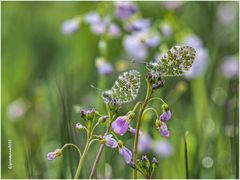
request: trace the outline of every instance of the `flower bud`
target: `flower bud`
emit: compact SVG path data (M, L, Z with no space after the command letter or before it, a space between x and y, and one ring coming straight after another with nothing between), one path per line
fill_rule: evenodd
M156 168L158 166L158 162L156 158L154 157L152 160L152 168Z
M47 156L49 161L52 161L53 160L57 157L62 155L62 149L57 149L53 152L49 152Z
M121 108L121 104L114 99L110 100L107 102L107 104L108 106L110 111L115 112L116 112Z
M95 116L96 112L94 108L90 110L81 110L80 112L80 116L85 120L92 120Z
M148 157L145 155L143 155L141 161L142 167L148 169L150 167L150 163Z
M155 122L155 125L157 129L161 127L161 122L158 118Z
M101 116L98 120L99 123L105 123L108 119L109 121L109 116L105 115L106 116Z
M169 107L165 102L162 106L162 108L163 112L167 112L169 109Z
M78 122L75 126L76 129L81 131L82 130L86 128L86 127L79 123Z
M127 118L129 121L133 119L135 115L136 114L132 111L129 111L127 114Z

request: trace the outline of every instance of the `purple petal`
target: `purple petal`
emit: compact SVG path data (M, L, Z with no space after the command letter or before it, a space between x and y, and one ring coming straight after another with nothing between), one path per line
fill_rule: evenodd
M79 27L79 21L75 20L76 19L72 19L70 20L64 21L61 28L62 33L66 35L69 35L76 31Z
M136 5L130 2L124 1L120 2L116 2L116 15L120 20L124 20L128 18L130 16L138 11L138 9Z
M124 160L125 158L126 163L130 163L132 159L132 153L129 149L124 146L120 148L119 149L119 153L122 157L123 155Z
M91 27L91 31L96 34L99 35L104 33L106 29L106 24L102 22L97 22L99 23L92 24Z
M108 32L109 36L112 37L117 37L121 35L121 30L120 29L116 24L112 23L109 25Z
M136 34L132 34L134 35L127 36L124 38L123 43L124 49L128 55L129 56L134 59L137 60L141 61L145 59L148 54L148 50L146 45L142 42L141 43L141 38Z
M105 145L111 148L116 148L118 145L117 141L113 138L112 137L111 133L110 135L107 135L103 137L106 141Z
M150 37L145 41L147 42L145 42L148 47L153 48L157 46L158 44L159 46L160 41L160 37L157 35L155 35Z
M51 152L47 154L47 157L49 161L51 161L55 159L55 156L54 152Z
M172 145L167 141L166 140L162 141L157 141L154 147L154 152L160 156L161 157L167 157L172 155L173 153L173 149Z
M94 24L99 22L101 19L99 15L100 14L98 14L95 12L90 12L92 13L88 13L85 17L84 19L85 21L86 22L90 24Z
M139 137L139 139L138 148L139 152L145 152L151 149L152 145L152 138L147 134L143 134L143 135Z
M143 31L149 28L150 26L150 20L146 19L140 19L138 20L133 22L132 25L132 29L135 31Z
M112 65L109 63L105 63L101 64L98 68L99 74L104 75L108 75L112 74L113 70Z
M168 121L171 117L171 111L169 110L165 112L160 116L160 120L163 122L164 122Z
M129 128L129 124L125 119L125 117L121 116L117 118L112 124L112 128L114 132L120 135L124 135L128 129Z
M170 134L168 130L167 126L163 121L160 128L160 134L165 137L168 137Z
M130 126L129 130L132 134L134 137L136 133L136 129L135 129L131 127ZM142 134L142 131L140 129L139 131L139 136L143 135Z

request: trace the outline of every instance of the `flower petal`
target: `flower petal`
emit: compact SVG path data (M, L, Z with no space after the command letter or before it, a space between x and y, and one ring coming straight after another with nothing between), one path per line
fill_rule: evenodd
M119 148L119 153L122 157L123 155L123 157L126 162L126 163L130 163L132 159L132 153L129 149L124 146L121 148Z

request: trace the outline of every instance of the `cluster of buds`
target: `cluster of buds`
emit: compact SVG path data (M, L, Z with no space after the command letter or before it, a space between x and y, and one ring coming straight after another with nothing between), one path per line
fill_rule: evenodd
M156 158L154 156L151 162L149 160L147 156L148 155L143 155L142 158L137 160L137 164L135 164L132 162L131 161L130 166L138 171L144 175L147 179L152 178L150 177L153 173L153 172L158 165L158 162Z
M87 110L81 110L80 113L81 118L83 118L85 120L92 120L95 116L96 112L94 108L93 109Z
M165 102L162 106L163 113L162 114L159 119L156 120L155 124L157 129L159 129L161 135L165 137L168 137L170 134L167 126L165 122L171 119L171 112L167 104Z
M164 86L165 82L163 78L162 78L160 74L153 71L149 71L146 76L147 79L151 85L153 90L160 88L162 88Z

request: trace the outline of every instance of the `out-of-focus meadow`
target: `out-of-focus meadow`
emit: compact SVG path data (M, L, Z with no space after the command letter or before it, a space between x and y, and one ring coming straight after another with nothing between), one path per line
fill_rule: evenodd
M104 75L99 72L96 63L96 59L99 55L98 46L100 36L94 35L86 24L81 24L78 30L69 36L62 33L61 28L64 21L85 13L93 12L102 2L1 2L2 29L1 40L2 46L1 55L2 63L2 101L1 132L2 138L1 157L2 178L73 178L78 162L78 153L73 149L67 149L62 156L53 161L47 161L47 153L69 142L75 143L82 148L85 142L85 135L76 131L75 124L81 122L79 111L81 107L89 108L94 107L101 112L105 111L101 96L101 92L91 87L93 85L101 89L110 89L118 75L124 71L135 68L141 72L142 85L138 99L143 100L145 92L144 75L146 71L144 64L134 63L124 50L122 41L122 37L108 40L108 47L107 62L112 65L113 71L111 75ZM239 95L238 52L239 36L238 2L136 2L143 16L153 21L163 22L170 26L161 26L162 33L158 47L150 50L149 55L143 60L147 62L154 59L159 46L161 52L180 42L187 33L193 35L188 42L200 47L201 52L196 49L198 64L189 76L165 78L165 86L157 92L156 96L161 97L169 103L173 115L169 125L171 134L169 138L161 137L154 125L155 117L150 113L143 117L142 131L150 136L147 141L152 145L143 153L151 157L155 156L159 162L154 178L186 178L184 146L184 136L186 135L188 150L189 178L238 178L239 160L238 150ZM131 169L118 154L117 150L106 148L106 165L102 160L98 169L98 177L131 178ZM88 178L99 144L95 143L88 154L81 178ZM132 151L133 139L132 135L122 138ZM124 113L134 106L135 101L123 106L120 113ZM9 140L11 140L12 161L13 167L9 170ZM161 108L157 101L154 108ZM104 128L98 130L103 133Z

